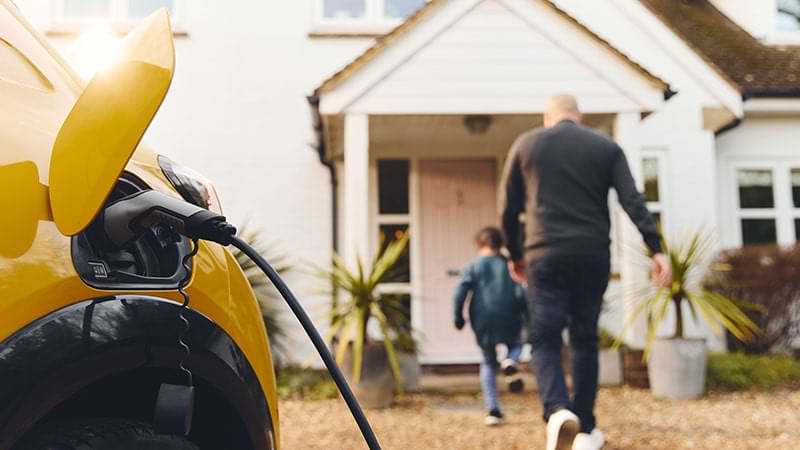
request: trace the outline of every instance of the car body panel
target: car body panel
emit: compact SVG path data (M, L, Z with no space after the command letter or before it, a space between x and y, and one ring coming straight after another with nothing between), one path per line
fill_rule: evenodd
M84 84L75 74L19 14L14 5L7 0L0 0L0 38L28 59L52 86L52 90L44 90L0 77L0 101L4 119L0 123L0 184L0 225L3 231L0 235L0 342L29 324L55 311L84 300L109 295L144 294L179 302L181 297L174 291L102 291L89 287L78 277L70 257L70 238L61 233L49 214L49 197L42 194L50 184L50 162L52 145L63 121L68 115ZM217 244L202 242L193 263L192 279L187 289L191 297L190 306L222 328L236 343L253 368L267 398L276 436L279 436L276 387L271 355L262 317L252 289L231 253ZM124 169L141 179L154 189L179 197L160 171L155 152L140 144ZM11 52L0 53L0 58L15 54Z
M51 157L49 186L51 207L56 225L63 234L71 236L80 232L92 221L102 206L159 108L169 89L174 71L174 47L169 17L165 9L161 9L150 16L126 37L120 57L108 69L98 72L85 87L61 126L54 143Z

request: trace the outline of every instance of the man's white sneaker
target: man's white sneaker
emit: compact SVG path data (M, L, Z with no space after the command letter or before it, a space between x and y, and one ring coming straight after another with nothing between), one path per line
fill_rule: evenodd
M548 420L546 435L546 450L569 450L573 448L573 443L580 429L579 420L575 414L568 410L562 409L551 415Z
M603 448L605 441L603 434L599 429L595 428L591 433L579 433L575 438L573 445L572 450L599 450Z

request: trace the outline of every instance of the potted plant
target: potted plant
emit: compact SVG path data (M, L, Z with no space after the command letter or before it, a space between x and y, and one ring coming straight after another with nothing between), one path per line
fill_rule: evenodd
M356 258L355 268L350 268L339 255L334 255L331 269L317 269L319 276L327 280L338 293L338 301L332 305L331 318L331 336L335 342L335 352L337 363L341 366L355 393L364 406L374 408L390 406L395 394L403 391L403 378L395 342L412 340L409 323L400 295L380 293L379 284L393 280L397 263L405 251L408 243L408 233L402 233L402 237L385 245L381 243L379 251L368 268L360 258ZM375 340L370 336L369 329L373 322L381 339Z
M669 259L672 271L672 279L669 286L641 290L634 300L636 304L626 328L646 313L648 320L648 326L644 356L648 363L648 372L651 390L655 396L676 399L689 399L703 395L705 381L707 352L706 339L686 337L684 326L683 305L687 306L695 322L701 317L714 332L721 333L723 327L739 339L747 340L760 331L758 327L742 310L742 303L705 288L702 279L714 245L711 235L701 230L693 233L684 241L675 245L663 242L664 252ZM667 317L671 306L674 312L675 326L672 336L664 338L657 335L659 327Z
M609 331L604 328L600 328L599 331L599 384L605 386L617 386L623 383L621 351L614 345L616 339Z

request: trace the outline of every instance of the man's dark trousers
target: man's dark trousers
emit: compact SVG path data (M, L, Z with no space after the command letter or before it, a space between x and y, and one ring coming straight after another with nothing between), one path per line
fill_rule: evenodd
M609 281L609 254L597 255L559 255L543 256L528 262L528 308L529 313L528 336L532 349L532 367L536 374L540 397L544 406L544 417L547 421L551 413L565 408L574 412L581 421L581 432L591 433L595 426L595 418L593 412L598 382L598 320L602 304L602 298ZM569 396L561 363L562 329L569 327L570 342L572 353L573 400Z

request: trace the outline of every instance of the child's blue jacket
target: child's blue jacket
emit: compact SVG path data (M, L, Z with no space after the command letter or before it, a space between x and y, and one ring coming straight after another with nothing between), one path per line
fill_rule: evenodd
M498 255L496 256L482 256L473 261L464 269L461 280L454 294L454 319L456 326L464 323L463 312L465 302L471 293L469 311L470 322L480 347L485 348L501 343L511 343L519 341L522 326L526 315L526 301L523 287L511 279L506 259Z

